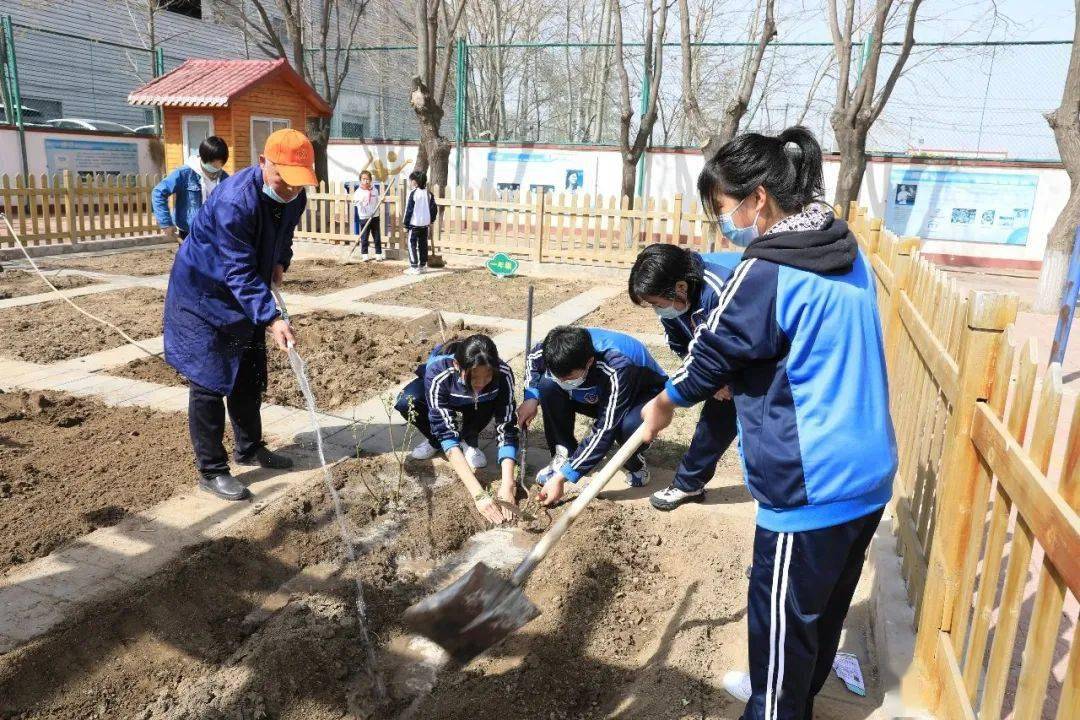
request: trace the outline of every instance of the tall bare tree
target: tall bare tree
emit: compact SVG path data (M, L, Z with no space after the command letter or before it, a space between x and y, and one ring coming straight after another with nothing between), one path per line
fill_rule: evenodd
M644 28L643 35L644 57L643 83L647 81L649 90L644 109L632 141L631 132L634 115L625 56L621 0L610 0L615 40L614 56L620 82L620 113L619 142L623 163L621 189L623 195L633 199L634 195L637 165L648 144L657 116L657 100L659 95L663 65L663 48L668 7L667 0L644 0Z
M701 149L706 158L714 155L724 143L734 137L748 108L767 47L777 34L775 18L775 0L759 0L757 16L764 5L764 18L755 44L748 47L742 63L738 83L725 106L717 129L717 123L709 119L703 110L697 95L695 64L697 57L692 45L691 18L688 0L678 0L680 15L680 40L682 55L682 76L684 111L688 123L698 137L706 140Z
M1036 300L1033 307L1037 312L1057 312L1060 307L1076 231L1080 224L1080 0L1076 1L1074 37L1061 103L1058 108L1045 116L1054 133L1061 160L1070 179L1070 194L1049 235L1040 274Z
M440 188L447 187L449 156L453 144L441 134L441 125L444 114L444 104L453 61L454 41L465 10L467 0L456 0L456 6L450 7L442 0L416 0L417 73L412 79L410 102L418 120L420 131L420 144L416 164L417 170L428 170L429 183ZM445 31L440 35L440 25L444 21Z
M337 105L352 63L352 54L349 49L360 37L360 22L366 11L368 0L216 0L223 20L240 28L248 39L268 56L288 58L298 73L320 93L333 110ZM318 118L307 131L314 146L316 173L322 179L327 179L327 159L326 150L330 133L330 118Z
M857 198L866 166L866 143L870 128L880 115L890 97L911 53L918 12L923 0L875 0L869 17L871 27L864 66L853 87L851 81L857 14L856 0L846 0L842 17L837 6L840 0L826 0L828 21L839 70L836 101L830 118L840 155L840 164L835 200L845 215L850 201ZM886 27L895 12L907 2L907 10L902 42L893 66L879 90L878 78Z

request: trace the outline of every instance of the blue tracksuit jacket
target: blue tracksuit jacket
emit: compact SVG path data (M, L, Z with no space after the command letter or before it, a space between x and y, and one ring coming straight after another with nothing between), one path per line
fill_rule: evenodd
M496 404L495 422L498 446L498 460L517 458L518 430L516 418L515 389L513 372L505 362L501 362L492 381L475 396L471 387L461 379L460 372L455 369L453 356L432 354L423 368L424 385L428 407L428 417L432 432L439 441L444 453L461 442L452 409L492 402Z
M873 512L888 503L896 462L895 440L889 410L887 381L874 281L867 260L856 250L850 251L855 260L819 273L799 266L807 246L817 242L830 249L851 238L843 221L835 220L823 232L791 233L777 240L771 258L788 259L791 265L755 256L753 243L720 296L720 303L697 330L683 366L672 376L665 389L676 404L686 406L705 400L724 384L733 387L740 428L741 448L747 484L759 505L758 524L765 529L786 533L834 526Z
M203 203L202 199L201 178L198 172L185 165L176 169L160 181L152 192L152 206L157 224L163 228L174 226L184 233L189 233L194 220ZM170 195L174 197L174 209L170 211L167 200ZM221 182L229 176L222 170Z
M704 322L709 314L717 305L722 288L731 275L733 269L741 259L740 253L701 254L704 268L704 281L697 297L691 300L691 306L686 313L676 318L660 320L670 349L680 358L685 358L696 328Z
M591 470L607 454L625 414L644 396L651 398L661 391L667 376L652 357L643 343L625 334L597 328L587 328L595 350L595 360L580 387L567 392L574 402L601 407L590 433L579 443L576 450L560 471L567 480L574 482ZM539 400L538 384L546 371L542 355L542 343L537 343L529 354L525 398Z
M164 309L164 338L165 360L187 378L201 386L225 395L231 392L244 350L252 344L256 329L269 325L279 313L269 288L275 263L288 267L291 261L293 233L307 202L304 191L282 208L262 193L263 179L259 166L252 166L224 180L198 213L187 239L179 248L171 270ZM281 221L275 226L272 213L281 208Z

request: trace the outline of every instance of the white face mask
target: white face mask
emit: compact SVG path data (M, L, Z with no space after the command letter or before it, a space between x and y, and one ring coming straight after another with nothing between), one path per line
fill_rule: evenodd
M588 369L586 369L579 378L565 380L558 378L548 373L558 386L566 391L570 391L581 387L587 377Z
M666 307L661 307L654 305L651 306L655 314L661 319L675 319L686 313L690 307L688 301L681 310L675 305L679 301L677 297L672 299L672 304Z

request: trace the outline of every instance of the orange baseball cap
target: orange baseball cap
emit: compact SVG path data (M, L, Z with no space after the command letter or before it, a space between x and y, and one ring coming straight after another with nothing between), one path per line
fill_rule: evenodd
M314 150L311 142L303 133L293 129L281 129L270 134L266 141L263 155L275 164L283 180L290 185L296 187L318 185L313 166L314 160Z

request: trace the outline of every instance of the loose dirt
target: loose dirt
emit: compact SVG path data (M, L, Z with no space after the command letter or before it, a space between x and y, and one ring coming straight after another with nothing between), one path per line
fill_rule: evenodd
M59 267L120 275L141 276L162 275L170 272L175 254L175 249L158 248L150 250L134 250L127 252L107 254L89 257L68 256L64 255L42 259L39 263L42 267Z
M578 320L575 324L588 327L599 327L629 333L648 333L652 334L663 333L663 329L656 315L651 309L636 306L632 303L625 291L605 301L598 309Z
M191 485L195 478L184 416L128 407L117 408L57 393L0 392L0 571L47 554L95 528L112 526L125 517L170 496L176 489Z
M6 268L0 274L0 300L11 298L51 292L49 287L36 272ZM78 275L49 275L50 282L58 289L63 290L81 287L94 283L92 279Z
M0 310L0 355L37 363L50 363L122 346L126 341L113 330L82 315L61 300L41 304ZM76 298L72 301L88 312L113 322L137 341L161 335L164 295L161 291L145 288L130 288Z
M317 295L393 277L400 276L404 266L400 264L389 264L385 262L367 262L345 265L333 260L307 259L293 261L285 276L284 291ZM359 258L359 251L354 257Z
M594 287L596 283L585 280L571 280L517 276L503 279L494 278L486 269L456 270L447 275L434 278L366 298L369 302L423 307L445 311L519 319L524 319L527 307L527 286L534 285L534 314L539 314Z

